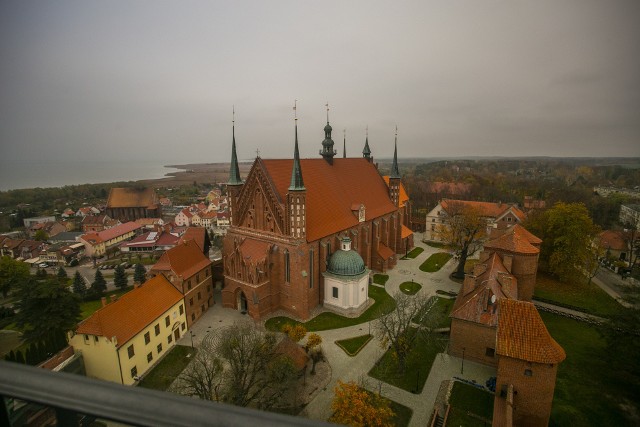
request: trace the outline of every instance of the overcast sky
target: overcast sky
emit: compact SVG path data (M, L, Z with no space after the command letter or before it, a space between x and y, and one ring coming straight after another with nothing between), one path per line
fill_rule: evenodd
M426 1L405 2L305 1L7 1L0 2L0 140L2 161L85 159L202 162L229 161L232 105L236 108L236 137L240 159L253 159L258 148L263 158L293 156L293 102L298 100L300 150L303 157L318 157L326 118L325 104L328 100L336 147L342 156L343 129L347 129L347 154L361 156L367 124L374 157L391 157L395 126L399 126L398 149L400 158L491 155L606 156L640 156L640 2L636 0Z

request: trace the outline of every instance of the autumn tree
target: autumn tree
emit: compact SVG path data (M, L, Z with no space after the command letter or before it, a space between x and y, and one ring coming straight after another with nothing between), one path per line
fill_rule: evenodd
M127 287L128 283L127 274L124 267L121 265L117 265L115 269L114 270L114 285L121 290Z
M40 280L30 279L19 289L18 300L15 305L16 309L16 324L23 329L23 337L28 343L38 342L56 334L64 333L75 328L80 317L79 297L69 291L65 285L61 284L56 280Z
M49 237L45 230L37 230L35 234L34 235L34 239L37 241L44 241L48 240Z
M395 307L386 306L381 308L381 315L376 319L375 324L376 329L383 348L390 347L397 362L397 367L400 372L404 373L406 366L406 359L411 350L414 346L420 334L418 329L411 327L414 318L417 318L420 313L428 309L429 302L425 296L410 296L398 291L393 297L395 301Z
M0 258L0 291L5 299L12 288L14 289L23 284L29 277L29 268L27 264L19 261L17 261L8 256L4 256Z
M447 217L439 227L439 234L442 242L447 244L454 248L456 254L459 258L458 264L455 272L453 276L460 279L464 278L464 269L467 258L475 253L482 245L482 240L486 235L487 222L482 216L480 211L477 207L458 201L448 200L446 212Z
M335 394L332 403L333 416L328 420L333 423L346 425L356 427L382 427L393 426L393 418L395 414L390 407L390 401L379 395L368 391L358 385L353 381L345 383L339 380L334 390Z
M298 323L294 325L288 324L283 325L282 332L286 334L293 342L298 342L304 338L307 333L307 329L301 324Z
M315 373L315 369L317 362L321 360L323 356L322 351L320 347L322 343L322 339L321 336L315 333L311 333L307 339L306 347L309 351L312 362L312 368L310 372L313 376Z
M542 239L539 261L540 268L555 276L560 280L565 282L573 278L586 276L585 271L585 262L592 257L592 247L594 239L600 230L593 222L584 203L572 203L568 204L560 202L548 209L530 216L526 221L524 225L529 231Z
M296 371L290 358L277 351L277 339L275 334L261 332L249 323L237 323L208 335L205 339L205 347L222 360L224 368L224 378L221 390L223 401L239 406L254 406L260 409L269 409L281 403L287 393L295 390Z

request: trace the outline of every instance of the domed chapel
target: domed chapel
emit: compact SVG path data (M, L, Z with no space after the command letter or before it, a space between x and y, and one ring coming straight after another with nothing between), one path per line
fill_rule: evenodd
M327 117L319 158L301 159L298 150L297 117L295 123L292 159L263 159L257 156L245 180L241 180L237 159L234 122L230 171L227 188L231 224L224 239L223 250L224 284L222 291L223 306L240 310L257 320L280 309L301 320L309 319L314 309L320 305L342 314L358 314L367 304L370 271L384 272L397 264L397 258L413 247L413 235L408 226L410 222L410 201L401 180L397 159L397 133L395 142L393 163L390 176L381 176L371 154L367 135L361 157L346 157L346 138L342 157L337 157L332 136L332 128Z

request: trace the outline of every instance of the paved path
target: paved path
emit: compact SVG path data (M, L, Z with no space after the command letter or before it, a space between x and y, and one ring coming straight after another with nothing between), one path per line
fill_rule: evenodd
M323 340L323 351L332 368L332 377L325 389L320 392L314 400L309 403L301 415L314 419L327 420L331 413L331 403L334 394L333 390L339 379L344 382L365 380L368 389L378 392L381 382L366 375L384 352L375 336L357 356L349 357L336 345L334 341L369 333L369 323L349 327L319 332ZM494 368L467 361L464 362L464 374L461 374L462 360L445 354L440 354L436 358L422 392L418 395L382 382L381 394L414 410L409 426L423 426L428 423L440 384L444 380L457 376L483 384L489 377L497 375ZM456 265L453 259L439 271L434 273L424 273L419 270L419 265L431 255L442 250L428 246L419 241L420 235L415 235L416 245L426 250L413 260L400 260L394 269L388 272L389 278L385 286L388 293L392 295L399 291L399 286L402 282L413 280L423 286L419 293L427 296L434 295L438 289L457 293L461 285L450 280L449 275ZM371 332L376 335L372 328Z
M623 306L627 308L633 307L631 306L633 305L624 300L622 296L615 290L606 283L600 278L601 277L607 277L603 275L592 278L592 282L594 283Z

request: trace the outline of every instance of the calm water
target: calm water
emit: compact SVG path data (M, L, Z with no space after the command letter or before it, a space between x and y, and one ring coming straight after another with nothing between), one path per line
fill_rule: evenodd
M115 162L83 161L81 162L38 162L8 163L0 162L0 191L23 188L48 187L56 187L89 183L106 183L110 182L160 178L170 172L177 171L173 168L167 168L162 165L176 162L169 161L165 162L147 162L143 161L127 162Z

